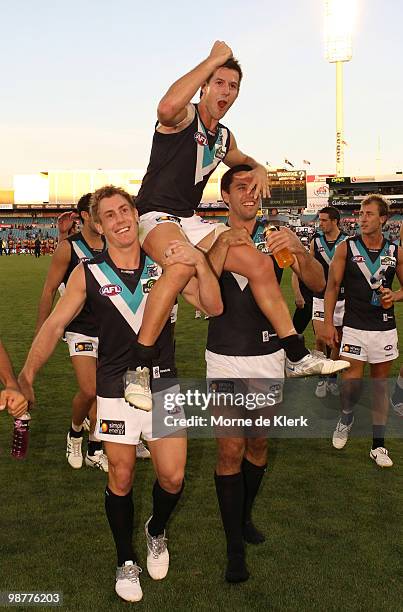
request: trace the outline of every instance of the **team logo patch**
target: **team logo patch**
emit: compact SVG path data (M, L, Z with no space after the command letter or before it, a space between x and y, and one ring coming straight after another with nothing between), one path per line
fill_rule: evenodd
M80 343L75 343L75 352L92 352L93 350L93 344L90 342L78 342Z
M269 250L265 242L260 242L262 243L257 243L256 246L257 250L261 251L263 253L269 253Z
M168 222L172 222L176 223L180 225L180 220L178 217L171 215L164 215L157 218L156 219L156 223Z
M342 348L342 352L347 353L349 353L353 355L360 355L361 353L361 347L356 345L346 344L344 344Z
M149 277L153 277L158 275L158 266L157 264L153 264L151 265L147 265L147 274Z
M143 293L146 294L148 294L149 293L156 282L157 279L153 278L149 278L148 280L143 280L141 281Z
M102 296L111 297L118 295L122 292L122 287L118 285L110 284L108 285L102 286L99 290L99 292Z
M215 157L222 160L223 159L224 159L227 153L227 151L226 147L222 146L221 146L216 150L215 155Z
M196 132L194 135L194 139L197 143L197 144L201 146L205 146L208 145L208 140L206 136L201 132Z
M209 385L209 392L214 393L226 393L233 394L234 392L234 382L229 380L219 380L215 381L211 381Z
M111 435L125 435L125 421L120 421L108 420L100 419L99 426L99 433Z
M365 262L365 258L363 256L359 255L360 256L355 256L351 258L352 262L357 263L363 263Z
M388 345L384 347L384 350L387 351L393 350L391 349L393 348L392 345Z
M396 267L396 258L388 255L386 256L382 256L380 259L380 264L383 266Z

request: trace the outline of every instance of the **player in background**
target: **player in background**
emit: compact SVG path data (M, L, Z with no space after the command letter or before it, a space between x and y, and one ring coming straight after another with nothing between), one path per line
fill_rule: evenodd
M328 278L329 266L331 262L338 244L347 238L346 234L340 231L339 227L340 221L340 213L335 207L329 206L319 211L319 226L322 233L314 236L310 244L310 252L319 262L322 266L324 270L326 282ZM324 290L314 294L312 308L312 318L315 335L315 348L326 355L329 349L323 341L324 311ZM333 374L326 378L322 378L318 383L315 391L315 395L320 398L324 398L328 390L333 395L339 395L339 391L337 383L337 374ZM341 285L334 313L334 323L340 334L343 323L344 309L344 289ZM333 359L337 359L339 352L339 346L337 345L330 351L330 355Z
M324 341L330 346L335 347L339 341L339 335L333 321L335 308L341 285L345 290L345 310L340 355L352 365L342 376L341 415L333 435L333 447L341 450L346 444L354 422L354 405L359 399L365 364L369 363L373 400L372 412L373 440L369 456L379 467L391 467L393 463L385 446L385 431L389 408L388 379L393 362L398 356L398 338L391 289L395 274L403 285L403 253L401 248L383 237L382 228L388 217L388 202L378 194L367 195L361 204L359 218L361 234L349 238L337 246L329 271L329 277L325 295L325 310Z
M102 443L97 440L94 430L95 426L95 406L96 402L95 383L98 348L97 324L89 308L85 307L77 318L70 322L65 334L71 360L79 388L73 399L72 406L72 420L70 429L67 435L66 457L70 466L75 469L81 468L83 463L82 445L83 437L83 422L89 414L91 420L88 448L84 463L90 467L95 467L104 471L108 470L107 458L102 449ZM82 226L81 232L75 233L60 242L52 258L39 303L36 330L36 335L51 312L54 300L59 287L66 284L73 270L80 262L89 260L105 249L105 240L99 233L91 218L89 210L91 193L81 197L77 205L77 210Z

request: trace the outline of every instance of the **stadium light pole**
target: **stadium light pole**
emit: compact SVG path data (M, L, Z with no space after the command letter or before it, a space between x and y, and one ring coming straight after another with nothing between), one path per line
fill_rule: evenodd
M336 176L344 176L344 148L345 144L344 137L343 96L343 63L350 61L352 58L352 33L355 10L355 0L325 0L325 56L327 61L336 64Z

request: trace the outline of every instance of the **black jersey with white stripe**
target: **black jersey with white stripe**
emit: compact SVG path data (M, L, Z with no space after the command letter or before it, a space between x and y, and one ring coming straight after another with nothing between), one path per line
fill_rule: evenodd
M183 217L191 217L200 202L204 188L210 176L228 152L230 141L230 131L219 122L213 134L205 127L197 111L197 105L194 105L195 109L194 119L188 127L177 133L164 134L155 130L149 164L138 195L136 199L136 206L140 215L153 211L159 211Z
M235 273L224 271L220 278L220 286L224 308L223 315L209 319L207 350L219 354L233 356L255 356L271 354L277 351L281 348L276 332L257 304L250 289L247 278ZM263 252L268 253L264 236L265 223L256 223L251 236L257 248ZM273 257L273 262L278 282L280 283L283 270L279 268Z
M341 231L335 240L327 240L325 235L317 233L313 238L314 250L314 256L321 264L324 270L326 283L327 283L330 263L334 256L337 245L347 239L347 235L342 232ZM314 293L315 297L323 299L324 298L325 290ZM341 285L338 300L344 299L344 289Z
M345 289L345 312L343 325L357 329L379 331L394 329L396 326L393 307L386 309L382 307L377 289L382 285L391 289L398 260L398 247L385 238L380 249L368 249L359 235L347 239L347 249L346 262L343 282Z
M102 235L103 245L103 249L94 249L88 245L81 232L80 232L66 238L71 248L71 253L70 262L63 280L63 283L66 285L71 274L74 269L78 264L92 259L98 254L103 252L106 247L106 242ZM97 326L93 316L87 304L80 313L68 326L65 331L73 332L95 337L97 336Z
M97 395L108 398L120 398L124 395L123 376L130 364L134 344L141 325L147 297L160 273L158 266L141 251L139 267L133 270L123 270L116 267L107 250L92 260L84 263L87 299L88 304L97 321L99 342L96 381ZM176 376L173 341L170 322L168 320L155 344L159 347L159 357L153 364L153 380L167 378L171 379Z

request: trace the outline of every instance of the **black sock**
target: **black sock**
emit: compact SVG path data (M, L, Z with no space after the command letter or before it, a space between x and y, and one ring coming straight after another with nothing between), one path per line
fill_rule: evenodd
M102 442L89 440L88 443L87 447L88 455L92 456L96 453L94 452L97 451L102 450Z
M170 493L163 489L156 479L153 489L153 512L152 517L148 525L148 531L151 536L157 536L163 533L169 518L176 506L182 494L184 487L184 480L182 483L182 487L178 493Z
M372 448L373 450L379 447L384 447L385 425L373 425L373 441Z
M253 524L251 516L252 508L255 498L259 490L267 465L262 466L258 466L252 463L248 460L245 457L242 462L242 472L244 480L244 504L243 527L243 532L244 538L248 543L257 544L265 541L265 537Z
M304 357L309 354L309 351L306 349L303 336L295 334L280 339L280 345L284 350L287 356L290 361L295 362L300 361Z
M131 560L135 563L136 559L133 549L132 541L133 531L133 523L134 507L132 497L132 489L126 496L120 496L116 495L106 486L105 493L105 510L115 543L117 554L117 563L120 567L127 561Z
M129 369L134 370L138 367L148 367L151 372L152 364L152 360L158 359L159 355L159 348L155 345L147 346L140 343L136 341L132 348L132 353L130 365Z
M227 551L229 555L232 553L239 553L244 554L244 546L242 530L245 492L243 475L239 472L238 474L230 475L219 475L215 474L215 484L218 501L227 542Z
M80 432L77 432L70 427L70 437L77 438L81 438L83 435L83 431L81 428Z
M242 473L232 475L219 475L215 474L215 486L227 543L227 552L228 560L225 575L226 580L231 583L243 582L249 578L249 573L246 567L245 560L245 551L243 537L243 530L244 486L244 479Z
M347 412L349 413L343 412L341 414L341 419L340 419L342 424L347 426L351 424L353 420L354 415L353 412Z

